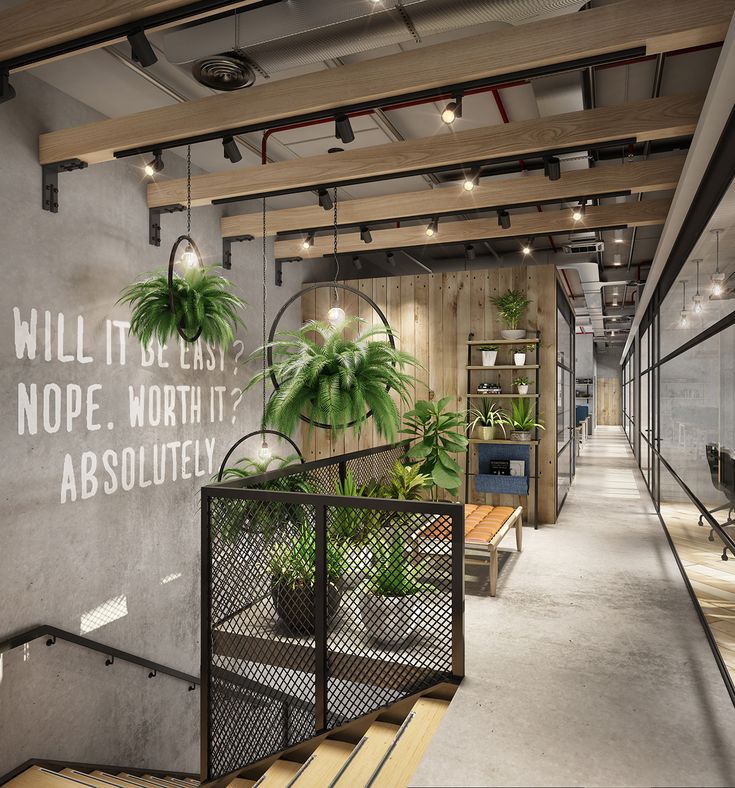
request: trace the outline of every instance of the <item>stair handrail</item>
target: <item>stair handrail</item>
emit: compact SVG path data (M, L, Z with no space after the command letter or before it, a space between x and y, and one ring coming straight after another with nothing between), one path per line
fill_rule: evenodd
M200 685L200 678L176 669L88 638L45 623L17 633L0 641L0 655L43 637L48 637L46 646L53 646L59 639L105 655L109 658L105 664L110 665L117 659L149 669L149 678L153 678L160 673L188 683L190 692Z

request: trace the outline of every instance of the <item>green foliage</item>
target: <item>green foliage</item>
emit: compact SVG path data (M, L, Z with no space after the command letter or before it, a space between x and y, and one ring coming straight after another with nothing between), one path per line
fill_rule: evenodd
M291 539L273 546L269 562L269 569L275 586L291 589L304 588L314 588L316 580L316 538L314 530L309 525L302 525ZM338 546L328 539L327 548L327 574L329 582L336 582L344 574L345 564L343 556Z
M529 385L529 378L526 376L518 376L513 381L513 385L520 386L525 386Z
M487 344L485 345L478 346L481 351L498 351L499 348L498 345Z
M173 280L174 312L170 310L167 271L149 273L145 279L135 282L124 289L118 303L130 304L132 309L130 332L147 348L154 337L163 345L177 333L177 325L181 325L187 336L194 336L201 329L201 338L210 344L225 347L232 343L238 326L242 321L238 313L245 306L245 302L231 291L231 284L229 280L213 273L214 268L202 269L197 266L186 270L183 276L175 275Z
M361 543L364 539L365 510L348 507L334 507L333 516L330 520L330 536L341 542ZM340 496L355 497L363 497L365 487L357 485L352 471L348 470L344 479L335 482L335 493Z
M510 289L503 294L492 298L491 301L497 308L501 319L505 322L509 329L513 330L517 329L519 323L531 302L528 300L523 292Z
M477 426L493 428L500 427L504 435L505 433L506 416L496 403L491 402L489 399L482 399L479 405L471 409L469 414L470 420L467 430L470 435Z
M371 328L352 341L344 337L344 327L357 321L352 320L337 327L318 321L310 321L297 331L282 332L277 340L270 344L274 360L273 365L265 371L266 376L274 374L280 385L267 404L264 424L287 434L292 434L302 414L314 421L330 425L333 437L346 429L346 425L354 421L354 432L359 435L368 410L372 410L377 431L384 438L392 440L400 424L399 412L388 387L406 404L415 379L402 370L419 364L411 355L393 348L385 338L391 332L383 327ZM248 384L248 389L260 382L264 374L261 370ZM308 336L314 333L321 339L321 344ZM262 348L255 352L261 356L268 348Z
M405 465L397 461L392 470L391 475L384 486L384 497L393 499L410 501L422 499L424 490L431 485L432 481L429 475L421 472L422 464Z
M536 348L536 344L520 344L512 346L513 352L518 353L529 353L533 352Z
M425 568L422 564L413 564L406 549L404 536L400 528L383 528L372 542L373 562L373 569L371 577L367 585L369 590L378 595L390 597L402 597L416 594L427 588L418 581Z
M234 466L230 467L224 469L222 477L223 480L231 478L247 478L256 475L264 474L270 470L278 470L300 462L298 455L294 454L285 457L281 457L275 454L266 460L258 460L246 457L237 460ZM217 479L217 473L212 478L213 480ZM271 468L272 464L276 467Z
M416 441L408 451L407 458L420 462L420 470L430 478L434 488L432 492L435 500L438 496L438 487L455 496L461 483L461 469L458 463L451 457L449 453L464 452L467 446L467 437L458 431L464 428L464 413L444 410L451 399L446 397L437 402L420 400L416 402L413 409L405 413L404 418L405 427L401 432L409 436L412 441Z
M537 419L534 412L534 400L526 398L511 399L511 412L508 416L508 423L512 430L526 432L536 428L545 429L540 417Z

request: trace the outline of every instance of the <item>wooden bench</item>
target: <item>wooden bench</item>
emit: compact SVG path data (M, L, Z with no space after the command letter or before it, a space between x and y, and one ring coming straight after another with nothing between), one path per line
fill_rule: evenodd
M492 598L496 595L498 572L498 546L511 529L515 529L516 549L522 552L522 507L517 507L465 504L465 562L474 563L490 561L490 571L489 594Z

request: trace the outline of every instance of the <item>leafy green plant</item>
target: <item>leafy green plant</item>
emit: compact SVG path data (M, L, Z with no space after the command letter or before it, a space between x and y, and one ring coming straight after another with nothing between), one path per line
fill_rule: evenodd
M409 354L396 349L385 338L391 331L383 327L372 328L354 340L345 338L344 328L357 320L352 320L335 327L321 321L310 321L297 331L282 332L277 340L270 344L274 359L272 366L254 376L246 388L254 386L266 376L274 375L281 385L268 401L263 423L287 434L292 434L302 414L313 421L328 425L333 436L345 430L349 422L354 422L354 433L359 434L366 419L367 411L371 409L378 434L391 441L401 423L397 406L388 389L394 391L405 404L415 379L404 371L405 367L419 366L418 361ZM321 344L309 337L314 333L321 339ZM261 355L267 347L255 352Z
M505 432L506 416L496 403L494 403L487 399L483 399L478 406L471 408L469 415L470 421L467 430L470 435L477 426L491 428L500 427L505 436Z
M518 386L529 386L529 378L526 376L518 376L513 381L513 385Z
M479 348L482 351L498 351L499 347L498 345L488 344L484 344L486 345L480 345Z
M533 352L536 348L536 344L520 344L514 345L512 347L514 353L528 353Z
M507 416L507 422L513 431L523 432L527 432L536 428L545 429L541 417L537 418L534 411L534 400L526 398L515 398L510 401L511 411Z
M333 516L330 520L332 536L342 542L363 542L364 536L365 510L348 507L335 507ZM348 469L344 478L335 482L335 493L340 496L355 497L360 497L364 495L365 486L356 484L352 471Z
M293 454L286 457L275 455L266 460L258 460L246 457L241 458L235 462L235 465L224 469L222 476L222 480L233 478L246 478L268 472L270 470L278 470L292 465L300 461L298 455ZM216 480L219 474L215 474L211 479Z
M396 462L392 470L391 475L384 486L384 497L393 499L410 501L422 499L424 490L431 485L431 479L429 475L421 472L422 464L405 465L400 462Z
M454 495L458 491L461 481L461 469L458 463L450 456L450 452L465 452L467 445L467 437L458 430L464 429L464 413L445 410L451 398L446 396L437 402L420 400L416 402L413 409L405 413L404 418L405 427L400 432L409 436L409 440L416 441L408 451L407 458L420 462L420 472L430 477L433 486L432 497L436 501L439 487Z
M411 596L424 590L426 586L418 581L424 570L423 564L413 564L408 555L403 534L400 528L382 530L372 542L373 568L367 587L371 592L380 596L395 597Z
M277 544L272 548L269 563L269 568L274 586L293 590L301 588L313 589L316 581L316 537L313 528L307 525L302 525L291 539ZM329 582L335 582L341 578L345 571L344 559L338 545L328 539L327 548L327 575Z
M500 318L505 322L509 329L516 330L527 309L531 302L526 297L524 293L520 291L510 289L503 294L492 298L491 302L497 307Z
M201 327L201 339L211 344L225 347L233 342L238 325L243 323L238 312L245 306L245 302L231 291L231 281L213 273L214 268L202 269L196 266L186 270L183 275L175 275L173 279L174 312L170 309L167 271L154 272L124 288L118 303L131 304L132 312L130 331L146 348L155 337L163 345L176 334L179 324L187 336L195 336Z

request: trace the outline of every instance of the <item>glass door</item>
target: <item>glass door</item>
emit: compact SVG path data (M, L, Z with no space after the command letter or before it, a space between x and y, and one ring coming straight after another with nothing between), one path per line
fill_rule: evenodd
M557 286L557 364L556 368L557 412L557 513L561 510L574 477L576 458L575 406L574 339L575 324L572 310L561 288Z

